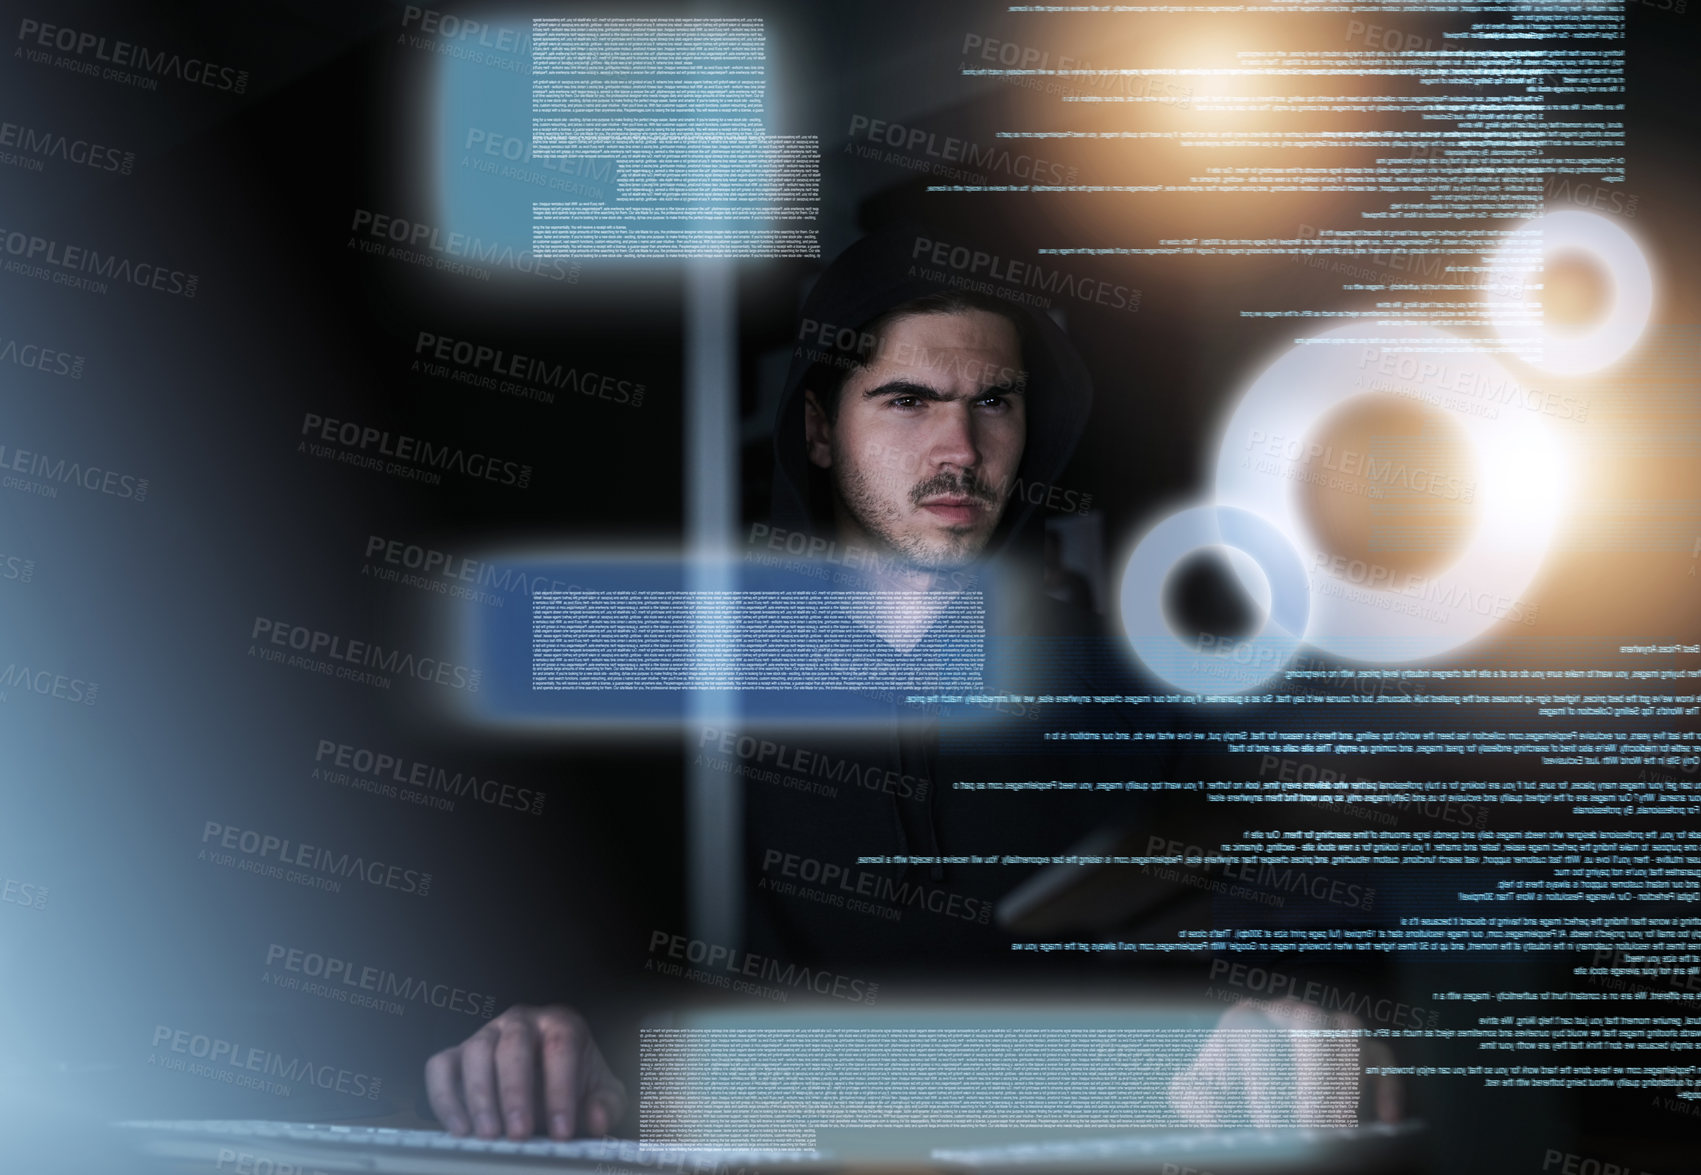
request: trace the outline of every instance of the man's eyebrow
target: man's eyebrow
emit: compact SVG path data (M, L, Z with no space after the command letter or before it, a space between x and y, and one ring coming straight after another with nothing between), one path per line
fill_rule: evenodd
M865 400L889 396L911 396L928 402L950 402L960 397L912 381L899 379L891 381L867 389L862 393ZM995 393L1008 396L1021 396L1025 394L1023 387L1016 383L1000 383L983 387L969 394L973 398Z

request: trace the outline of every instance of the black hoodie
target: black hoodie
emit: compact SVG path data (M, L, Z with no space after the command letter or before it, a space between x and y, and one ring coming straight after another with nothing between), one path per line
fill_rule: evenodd
M985 797L952 789L955 780L990 769L970 740L941 738L938 726L914 721L916 708L894 706L889 730L769 737L781 749L745 761L748 948L784 961L858 976L857 967L911 966L934 974L953 963L1009 962L1011 936L997 925L993 906L1025 873L1011 866L857 864L858 856L949 855L1064 852L1092 827L1081 805L1054 793ZM939 255L931 238L912 232L887 232L862 239L842 253L820 277L801 310L798 337L775 428L772 527L834 539L825 474L806 459L803 387L812 364L842 363L860 330L891 308L934 293L967 290L1006 298L1023 320L1028 432L1016 487L1055 486L1086 425L1092 395L1087 369L1059 327L1018 288L997 286L973 276L974 251L955 244ZM988 601L988 646L1014 631L1089 639L1097 620L1039 592L1040 570L1023 556L1038 550L1033 516L1044 491L1013 495L998 528L972 570ZM1018 706L988 709L981 718L1025 724L1034 738L1035 715ZM1002 769L1021 769L1006 755Z

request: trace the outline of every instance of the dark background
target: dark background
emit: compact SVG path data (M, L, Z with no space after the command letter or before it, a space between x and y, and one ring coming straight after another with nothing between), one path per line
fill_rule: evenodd
M164 81L151 93L7 56L0 64L0 116L135 151L134 173L114 176L60 162L0 171L4 228L162 262L201 277L193 300L115 283L103 296L0 272L1 333L86 356L81 380L6 368L2 443L148 476L144 503L66 488L55 499L0 495L0 552L35 561L30 582L0 582L0 659L100 683L92 706L13 692L0 707L5 776L0 872L50 887L46 909L0 908L0 1025L6 1078L45 1105L82 1102L116 1115L319 1117L416 1110L420 1064L479 1021L412 1005L399 1018L270 989L259 981L267 944L287 943L457 984L508 1003L571 1001L596 1022L623 1023L681 996L641 972L652 929L685 930L682 740L519 736L454 720L443 689L403 679L384 692L261 663L247 653L256 616L434 652L448 602L360 575L368 535L469 555L510 544L677 544L684 514L680 273L587 262L573 284L500 274L483 283L351 249L356 209L431 222L431 174L420 145L435 57L404 45L401 5L179 5L164 14L117 5L7 5L2 29L33 18L231 63L251 75L246 95ZM1061 239L1118 243L1161 235L1172 206L1127 195L1053 200L928 194L916 172L843 152L855 114L980 141L1035 108L1023 90L957 75L966 34L1034 39L994 4L739 5L769 20L774 132L819 134L825 158L821 238L828 257L863 231L905 219L1021 257ZM1141 526L1207 484L1219 414L1293 328L1236 316L1249 286L1304 306L1339 297L1339 279L1281 260L1073 259L1066 268L1142 290L1138 314L1070 305L1062 317L1096 377L1096 419L1068 475L1068 487L1095 495L1114 567ZM1664 322L1693 322L1693 69L1696 16L1631 5L1631 177L1639 200L1633 227L1661 266ZM1476 1170L1490 1121L1505 1129L1505 1170L1536 1170L1547 1147L1616 1156L1642 1138L1651 1170L1694 1125L1639 1098L1473 1097L1423 1089L1448 1167ZM286 1103L145 1067L156 1024L329 1059L385 1080L381 1102L301 1095ZM530 462L536 480L524 490L451 478L434 488L309 458L295 448L304 411L351 419ZM352 849L433 872L428 900L368 888L319 894L196 861L206 820ZM738 285L746 513L761 518L770 441L765 430L798 305L817 264L741 264ZM641 409L564 394L552 406L493 395L410 371L419 330L481 340L646 383ZM466 802L440 813L311 779L319 739L350 743L548 791L541 817ZM1693 599L1649 587L1683 578L1688 551L1649 551L1615 562L1586 547L1567 551L1551 605L1569 631L1599 633L1632 614L1663 632L1693 615ZM1276 234L1331 210L1286 205L1236 214ZM630 1033L603 1039L618 1068L633 1074ZM1056 154L1102 176L1124 165L1084 153ZM1067 50L1096 55L1086 22ZM1434 972L1407 986L1469 986ZM1587 575L1589 599L1563 595Z

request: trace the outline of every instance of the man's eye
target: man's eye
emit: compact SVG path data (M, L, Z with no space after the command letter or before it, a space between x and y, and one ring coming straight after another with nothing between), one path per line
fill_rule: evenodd
M988 394L979 398L977 402L980 406L994 410L1006 410L1010 405L1009 399L1001 394Z
M889 402L891 406L903 409L918 407L921 402L919 397L912 395L903 395L892 398Z

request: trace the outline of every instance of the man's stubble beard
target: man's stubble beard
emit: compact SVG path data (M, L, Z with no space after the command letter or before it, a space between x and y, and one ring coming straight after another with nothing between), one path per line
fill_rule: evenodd
M863 470L848 464L835 439L833 446L834 488L841 504L866 534L892 552L908 567L931 572L958 569L978 558L1002 517L1005 499L977 479L940 473L908 490L909 505L918 506L921 499L941 494L958 494L974 497L986 504L992 523L983 531L969 527L947 529L943 540L931 542L920 535L899 533L906 516L904 509L880 498Z

